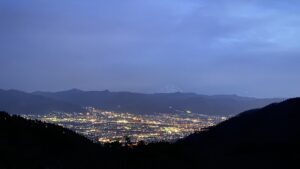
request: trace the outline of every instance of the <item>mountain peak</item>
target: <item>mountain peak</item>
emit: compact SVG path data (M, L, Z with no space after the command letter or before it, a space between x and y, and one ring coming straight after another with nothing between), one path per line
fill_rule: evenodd
M76 88L72 88L72 89L65 91L68 92L82 92L84 91Z

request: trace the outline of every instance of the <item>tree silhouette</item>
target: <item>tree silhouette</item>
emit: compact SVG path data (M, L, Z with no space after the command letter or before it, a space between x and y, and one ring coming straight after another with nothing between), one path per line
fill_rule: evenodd
M130 137L128 136L124 136L124 139L125 147L131 147L132 146L132 142Z

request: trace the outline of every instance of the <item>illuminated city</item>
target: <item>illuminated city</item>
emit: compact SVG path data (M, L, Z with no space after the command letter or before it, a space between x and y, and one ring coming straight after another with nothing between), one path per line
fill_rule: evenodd
M104 143L116 141L123 142L125 135L129 137L134 144L142 140L147 143L161 141L173 141L188 135L196 131L200 131L202 129L216 124L227 119L227 117L215 116L211 116L194 113L187 111L184 113L167 113L145 114L122 113L118 112L104 111L89 107L86 112L80 113L75 113L55 112L43 115L23 115L24 118L36 119L47 122L56 124L73 130L88 137L96 142L97 141Z

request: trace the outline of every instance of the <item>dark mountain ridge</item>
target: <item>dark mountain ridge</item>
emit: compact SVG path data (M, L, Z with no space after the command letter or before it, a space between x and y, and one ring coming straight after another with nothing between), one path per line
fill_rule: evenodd
M146 94L127 92L111 92L107 90L103 91L84 91L76 89L59 92L36 92L30 93L14 90L0 90L0 110L9 112L15 114L27 114L31 113L40 114L48 113L53 111L70 112L80 112L84 111L83 107L91 106L103 110L120 112L143 113L171 113L175 112L184 113L187 111L210 115L233 115L237 113L248 109L261 107L271 103L280 101L283 99L259 99L246 97L242 97L234 95L217 95L213 96L201 95L193 93L166 93Z
M84 167L82 165L85 160L84 158L80 159L79 157L83 155L90 156L87 154L82 154L80 153L94 152L98 147L91 141L84 137L79 135L72 131L59 126L42 122L35 120L28 120L16 115L12 116L4 112L0 112L0 150L1 154L0 163L0 168L31 168L61 168L64 166L70 166L70 168L78 166ZM84 160L80 162L73 159Z
M239 115L206 130L189 136L172 144L168 143L154 143L147 145L141 145L133 148L127 147L121 147L117 144L113 144L106 146L92 143L86 139L70 131L57 126L44 123L38 121L26 120L17 116L11 116L5 113L0 113L0 143L1 151L5 156L0 159L0 168L110 168L114 169L121 168L126 168L137 169L144 168L148 169L205 168L215 169L220 168L262 168L262 169L297 168L300 166L296 163L300 160L300 127L298 123L300 119L300 98L296 98L287 100L283 102L270 105L260 109L256 109L244 112ZM292 167L292 164L297 164Z
M300 134L299 126L297 127L298 120L300 119L300 98L295 98L284 101L280 103L274 103L260 109L255 109L246 111L219 124L211 128L207 132L203 132L200 135L198 134L191 135L185 139L186 141L191 140L195 141L198 140L197 137L201 137L202 134L218 133L218 140L226 141L228 138L233 139L226 142L234 142L234 140L241 140L241 138L237 138L229 137L228 136L229 132L231 136L239 136L249 137L242 140L250 140L250 136L251 137L260 138L259 143L263 140L270 141L272 140L277 141L284 141L281 139L285 138L295 137L290 134ZM279 135L282 136L283 133L285 137L280 138ZM226 132L226 135L221 134Z
M249 109L262 107L271 103L282 101L282 99L261 99L237 96L235 95L217 95L213 96L201 95L193 93L182 93L178 92L174 93L166 93L146 94L127 92L111 92L107 90L103 91L83 91L76 89L59 92L34 92L33 94L78 105L85 106L92 106L103 110L114 111L138 113L155 113L157 112L170 113L175 111L182 112L190 111L196 113L215 115L232 115Z
M203 132L193 134L179 141L178 144L182 144L184 148L183 152L194 153L201 151L206 153L201 155L206 159L201 165L209 165L213 168L221 167L220 164L238 168L289 168L291 162L300 159L300 128L299 124L300 116L300 98L293 98L280 103L274 103L263 108L246 111ZM235 160L234 164L229 162Z
M72 112L76 112L83 111L83 110L80 105L79 107L78 105L67 102L57 100L50 98L37 95L35 95L20 91L16 90L1 90L0 88L0 111L5 111L9 112L13 114L21 114L40 113L38 114L48 113L53 111Z

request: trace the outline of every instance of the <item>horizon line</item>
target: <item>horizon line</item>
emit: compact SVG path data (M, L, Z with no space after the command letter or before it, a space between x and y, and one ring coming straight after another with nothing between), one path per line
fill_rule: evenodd
M204 94L196 92L175 91L173 92L143 92L120 90L111 90L107 89L101 90L88 90L76 88L72 88L59 90L38 90L28 91L20 89L12 88L6 89L0 88L0 90L9 91L17 91L32 94L38 92L43 92L56 93L70 91L92 92L101 92L120 93L124 93L141 94L145 94L149 95L154 94L174 94L178 93L183 94L192 94L206 96L211 96L209 97L218 96L230 96L247 98L260 99L285 99L294 98L298 96L292 97L282 97L278 96L274 97L264 97L248 96L236 94L220 94L222 93L216 94Z

